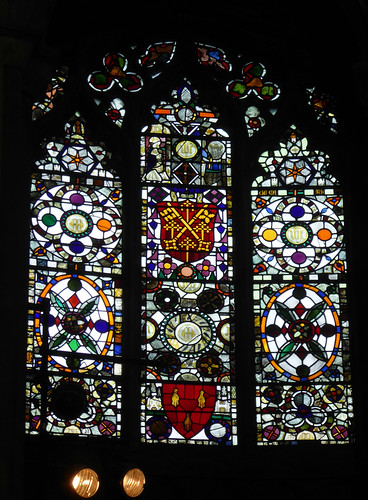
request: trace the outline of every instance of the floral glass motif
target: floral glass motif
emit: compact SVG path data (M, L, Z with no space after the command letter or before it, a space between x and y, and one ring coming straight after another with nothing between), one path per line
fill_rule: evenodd
M278 85L271 82L265 81L266 70L264 64L257 62L249 62L244 65L242 69L242 78L230 81L227 86L227 91L235 98L243 99L251 94L255 94L260 99L264 101L272 101L277 99L280 94L280 89Z
M27 355L27 394L26 431L32 434L43 431L53 434L65 433L112 436L120 435L121 393L118 378L121 374L122 308L121 265L121 185L116 175L105 167L109 157L102 144L93 144L86 138L83 120L77 113L65 126L65 139L46 142L44 158L36 163L37 171L32 175L31 194L31 228L29 270L29 309Z
M88 77L88 82L92 89L96 91L103 92L109 91L115 84L126 91L131 92L135 92L141 90L143 83L142 79L138 74L131 72L127 72L128 62L125 56L119 53L108 53L103 59L104 70L92 72Z
M114 98L114 99L110 101L105 112L105 115L109 117L113 123L117 125L120 129L122 126L125 114L125 106L123 101L119 98Z
M187 80L172 92L172 103L163 102L151 110L157 122L142 129L141 148L141 169L143 212L142 225L142 266L143 278L142 325L142 348L147 361L147 368L142 381L142 441L149 442L212 444L216 443L233 444L237 443L233 353L233 315L234 303L232 277L231 186L230 140L225 132L215 126L219 116L213 110L199 106L197 93Z
M349 443L354 439L351 430L353 416L349 351L349 324L347 318L346 256L344 238L343 195L338 181L328 173L329 156L321 151L313 151L308 148L308 141L293 124L281 141L278 149L264 152L258 159L266 174L253 181L252 193L254 282L253 288L256 341L256 387L258 444L267 445L317 439L321 443Z

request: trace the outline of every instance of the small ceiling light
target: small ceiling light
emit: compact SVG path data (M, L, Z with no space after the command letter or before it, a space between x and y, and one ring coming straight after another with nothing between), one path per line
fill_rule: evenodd
M97 473L93 470L89 468L85 468L78 471L75 475L72 481L73 488L80 497L85 498L89 498L93 496L97 491L99 487L99 479Z
M131 468L133 469L128 470L124 476L122 482L122 486L125 493L130 497L138 497L143 491L145 484L145 477L143 473L140 469L136 468Z

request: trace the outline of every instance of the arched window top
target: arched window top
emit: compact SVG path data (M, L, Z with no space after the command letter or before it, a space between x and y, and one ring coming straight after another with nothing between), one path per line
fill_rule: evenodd
M151 112L158 123L144 127L141 138L142 224L142 260L143 292L142 309L143 327L142 350L147 360L147 369L142 378L142 441L149 443L223 444L228 445L237 444L236 399L234 380L232 327L234 308L231 209L232 204L231 181L231 141L227 133L216 128L219 114L213 109L199 105L197 90L186 80L171 92L171 102L164 101L151 107Z
M174 89L171 94L172 100L172 104L161 101L160 105L153 105L151 111L155 118L160 122L171 128L180 134L194 135L203 134L210 135L214 130L210 128L218 121L218 115L214 110L199 106L198 101L198 91L194 89L189 81L185 80L183 84Z
M85 129L85 122L78 111L64 125L65 134L64 139L53 139L46 143L44 147L45 153L45 158L36 162L37 167L39 171L66 172L85 177L102 177L113 178L115 174L105 168L107 163L111 156L105 149L103 144L95 144L88 139Z
M59 435L119 436L121 432L121 389L117 379L121 372L122 325L121 320L121 268L122 260L121 237L122 230L121 207L121 183L116 173L106 168L110 157L103 144L92 142L87 137L84 120L77 111L65 125L65 136L45 143L44 158L36 162L36 171L32 174L29 261L29 305L27 347L26 432L32 435L42 434Z
M168 100L164 100L162 82L159 102L152 96L148 108L153 120L141 129L140 154L140 175L142 186L142 274L144 278L142 310L146 321L146 336L143 352L148 358L148 377L141 382L146 403L141 418L147 422L144 441L211 442L217 440L211 430L188 431L194 420L187 411L187 425L178 410L169 410L168 405L177 406L165 391L165 386L173 399L176 388L186 398L184 386L172 384L183 376L187 384L196 377L209 391L211 374L199 369L197 351L183 337L201 331L201 320L211 328L229 328L233 311L233 237L231 220L232 212L232 161L231 138L228 132L218 126L220 116L216 108L201 104L199 93L191 82L190 76L195 67L204 70L203 76L223 91L222 97L238 103L239 112L243 114L244 131L251 138L277 116L282 87L274 81L263 63L243 57L241 61L232 61L224 49L203 43L193 43L187 78L181 75ZM253 181L251 194L253 199L255 296L255 311L262 310L264 298L272 293L279 294L274 285L269 288L269 278L278 276L279 285L300 276L308 277L311 272L339 276L345 270L345 255L342 243L342 197L337 193L338 183L329 172L330 156L322 150L315 150L298 126L291 124L284 136L258 156L258 163L265 173ZM132 109L132 96L143 95L146 86L164 74L180 55L180 43L160 42L147 45L145 50L128 50L129 58L121 52L109 52L103 57L101 67L90 72L85 80L95 102L105 115L122 129L127 111ZM104 167L109 156L100 145L92 145L85 136L83 121L77 117L65 126L65 142L53 140L46 144L47 158L38 163L39 170L69 172L76 177L114 179L115 174ZM328 124L331 131L336 131L336 121L328 99L313 88L302 93L305 112L310 105L317 122ZM228 370L232 350L220 334L221 349L205 329L200 355L222 351L217 365ZM284 377L294 380L313 378L322 372L303 364L289 367L289 376L282 363L269 359L270 365ZM220 306L216 317L203 318L202 297L204 293L218 298ZM168 354L178 360L192 359L192 368L177 367L172 373L165 367L157 368ZM222 394L212 408L214 422L219 401L230 397L234 387L231 376L225 385L216 387L215 394ZM237 436L232 434L230 422L236 415L234 394L224 430L227 440L237 442ZM200 291L189 299L180 284L201 282ZM307 346L321 363L324 347L311 340ZM303 285L310 300L317 294L326 294L327 288ZM166 421L157 402L166 397L166 412L175 412ZM266 307L283 310L282 300L272 300ZM231 290L225 301L220 283L227 283ZM182 307L191 303L193 323ZM287 359L289 355L287 342L280 356ZM262 438L272 441L266 428ZM163 427L167 430L158 435L156 426ZM112 252L106 258L114 261L116 255ZM177 333L182 322L184 326L181 334ZM78 252L78 244L69 248ZM334 354L329 360L341 359ZM316 220L320 211L321 223ZM263 341L263 349L270 346Z
M308 139L295 125L291 125L279 143L278 149L268 150L262 153L258 160L259 165L265 170L265 176L258 178L253 183L253 187L280 186L288 187L309 186L315 186L322 187L338 185L338 181L327 172L330 162L329 155L323 151L310 149Z
M127 118L127 111L139 96L159 84L157 88L164 88L163 80L168 76L171 82L175 81L175 74L180 79L195 75L195 79L207 81L208 86L215 85L217 90L217 99L220 95L224 103L230 98L229 105L242 114L246 132L249 138L254 138L265 127L272 127L276 122L278 116L286 111L291 100L297 112L293 120L308 118L333 136L339 132L339 109L333 89L328 89L324 83L320 85L318 73L304 84L304 88L291 88L287 83L287 75L281 75L275 66L271 65L266 54L265 61L252 58L253 53L245 54L230 49L228 44L225 48L200 41L190 42L172 40L161 42L152 42L145 45L133 46L126 45L121 52L107 52L99 62L96 58L83 69L92 100L101 112L122 129ZM61 106L60 102L74 91L69 82L74 72L64 64L55 73L50 82L43 100L33 104L33 119L36 120ZM163 123L162 115L159 121Z
M151 107L151 112L158 123L144 128L142 132L149 135L147 139L152 146L150 155L166 155L162 159L166 164L167 171L160 174L159 170L163 169L162 161L156 163L153 169L149 162L143 159L142 170L142 179L149 181L160 181L164 183L177 183L186 186L211 184L221 186L231 186L230 164L231 152L227 133L215 126L218 120L218 113L212 109L200 106L198 102L198 93L186 79L183 84L174 89L171 94L172 103L162 102ZM165 139L165 136L172 136L172 139Z

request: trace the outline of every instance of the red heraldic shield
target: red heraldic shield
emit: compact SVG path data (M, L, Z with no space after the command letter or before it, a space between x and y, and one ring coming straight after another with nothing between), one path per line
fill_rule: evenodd
M215 205L210 204L194 203L186 199L184 202L162 202L157 204L157 208L161 219L161 243L164 250L171 256L183 262L190 262L200 260L210 253L213 247L214 241L214 225L217 213L217 209Z
M214 411L216 399L216 389L215 385L198 384L186 384L164 383L162 390L162 399L164 408L167 416L173 426L181 435L187 439L191 438L197 434L205 427Z

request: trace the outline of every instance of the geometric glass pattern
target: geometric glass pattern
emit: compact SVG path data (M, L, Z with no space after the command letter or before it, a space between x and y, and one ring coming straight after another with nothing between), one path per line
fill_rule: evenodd
M122 323L121 253L121 184L116 175L105 167L109 157L102 144L95 144L86 139L83 119L76 113L65 127L65 138L46 143L44 158L36 162L37 170L32 176L31 195L29 277L29 304L27 350L26 431L31 434L42 432L58 435L67 433L102 436L116 436L120 434L121 394L120 390Z
M353 439L351 428L353 415L349 344L349 325L347 315L347 282L342 189L337 180L328 173L329 157L324 152L309 150L307 139L293 124L281 141L278 149L264 152L258 159L266 174L254 180L252 188L253 254L254 279L253 284L256 364L257 440L259 445L271 445L307 440L316 440L322 443L350 443Z
M142 348L146 361L146 369L142 375L142 441L149 442L211 444L221 443L229 445L237 443L235 387L233 360L234 349L233 334L234 297L233 282L231 208L231 145L227 133L216 126L219 117L214 110L199 106L197 91L185 79L183 83L172 92L172 100L150 108L157 123L144 127L141 136L142 225L142 264L143 286L142 309Z

